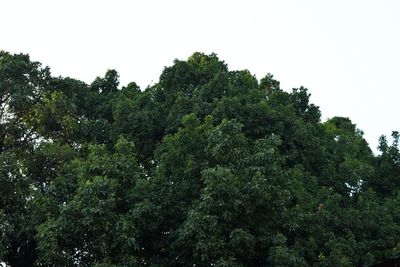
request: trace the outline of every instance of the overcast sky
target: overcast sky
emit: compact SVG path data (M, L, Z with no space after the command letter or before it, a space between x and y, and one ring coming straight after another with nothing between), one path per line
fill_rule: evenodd
M73 77L89 83L97 76L102 76L107 69L115 69L120 73L121 85L134 81L144 89L147 85L155 83L164 67L172 64L174 58L185 59L196 51L208 53L214 52L229 65L231 70L248 69L260 79L269 71L278 79L285 90L303 85L309 89L312 101L321 108L323 120L335 116L350 117L364 133L374 151L376 147L378 138L382 134L390 135L391 130L400 130L400 0L245 0L241 1L227 0L144 0L140 1L60 0L0 0L0 49L15 53L29 53L33 59L51 67L52 74Z

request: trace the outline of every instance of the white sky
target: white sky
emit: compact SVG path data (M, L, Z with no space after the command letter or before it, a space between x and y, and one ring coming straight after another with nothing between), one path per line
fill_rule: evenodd
M164 66L171 65L174 58L185 59L196 51L208 53L215 52L228 63L230 69L248 69L260 79L269 71L278 79L285 90L303 85L309 89L313 102L321 108L324 119L335 116L349 116L364 132L374 151L380 134L390 135L391 130L400 130L399 110L400 86L400 0L226 0L154 0L130 1L116 0L112 1L90 0L0 0L0 48L7 51L29 53L33 59L51 67L53 75L70 76L90 83L96 76L102 76L108 68L116 69L120 73L122 86L133 80L144 89L148 84L156 82Z

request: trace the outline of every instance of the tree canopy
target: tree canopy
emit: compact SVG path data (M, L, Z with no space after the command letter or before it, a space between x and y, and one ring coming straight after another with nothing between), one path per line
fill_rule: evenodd
M247 70L233 71L214 54L195 53L186 60L175 60L173 65L164 69L157 83L142 90L133 82L120 88L118 72L110 70L90 84L70 78L52 76L49 68L31 60L29 56L0 51L0 262L9 266L252 266L368 266L388 258L400 256L400 171L399 132L394 131L390 141L383 135L379 141L380 154L374 155L360 130L349 118L335 117L322 122L320 108L310 102L310 95L305 87L294 88L291 92L283 90L270 73L259 81Z

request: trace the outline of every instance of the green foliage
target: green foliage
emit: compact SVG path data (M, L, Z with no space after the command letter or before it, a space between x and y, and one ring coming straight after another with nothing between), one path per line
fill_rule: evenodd
M22 54L14 55L1 51L0 56L0 264L11 266L368 266L376 262L400 255L400 170L399 133L393 132L391 145L384 136L380 140L380 154L375 156L363 137L363 133L348 118L334 117L322 123L319 108L310 102L310 95L304 86L285 92L270 73L259 81L248 70L232 71L214 54L195 53L187 60L175 60L173 65L164 69L157 84L142 90L133 82L120 89L118 73L111 69L89 85L70 78L52 77L49 70Z

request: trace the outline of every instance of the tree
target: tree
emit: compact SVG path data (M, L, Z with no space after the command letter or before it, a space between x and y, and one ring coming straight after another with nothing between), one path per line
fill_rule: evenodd
M133 82L119 88L119 74L114 70L109 70L89 84L67 77L53 77L48 68L22 54L14 55L1 51L0 56L0 264L11 266L319 266L369 266L376 262L400 255L400 168L399 133L394 131L390 146L385 136L380 138L380 155L373 154L361 131L349 118L335 117L322 122L319 108L310 101L310 95L304 86L286 92L270 73L259 81L247 70L233 71L214 54L195 53L186 60L175 60L173 65L164 69L157 83L142 90Z

